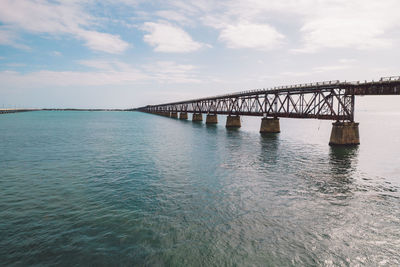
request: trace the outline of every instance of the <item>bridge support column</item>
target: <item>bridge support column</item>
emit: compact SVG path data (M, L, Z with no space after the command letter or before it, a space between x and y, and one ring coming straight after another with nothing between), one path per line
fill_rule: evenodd
M226 126L228 128L237 128L241 127L240 116L233 116L229 115L228 117L227 115Z
M359 145L360 143L359 132L359 123L353 122L334 122L332 128L329 145L333 146L336 145Z
M170 117L173 118L178 118L178 116L177 112L171 112L171 113Z
M280 125L279 118L270 118L264 117L261 122L260 133L280 133Z
M187 120L188 118L188 114L185 112L180 112L179 119L182 120Z
M206 124L217 124L218 122L217 115L215 114L207 114L206 119Z
M202 121L202 115L200 112L199 114L193 113L192 120L194 122L198 122Z

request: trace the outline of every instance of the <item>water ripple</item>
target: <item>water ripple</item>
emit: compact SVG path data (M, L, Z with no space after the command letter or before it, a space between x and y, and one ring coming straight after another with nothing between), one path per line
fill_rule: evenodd
M310 144L284 135L260 135L255 131L243 129L231 131L221 125L213 127L139 113L119 112L34 112L17 115L11 120L1 117L0 130L0 219L0 259L3 265L66 265L211 266L298 266L400 265L400 198L398 185L371 173L359 164L364 156L362 148L330 148L326 145Z

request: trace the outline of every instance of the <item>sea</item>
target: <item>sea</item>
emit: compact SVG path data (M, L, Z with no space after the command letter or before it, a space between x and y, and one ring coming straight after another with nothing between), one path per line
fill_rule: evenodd
M261 135L259 131L261 117L242 117L242 127L238 129L225 129L225 116L218 116L219 124L213 126L138 112L40 111L0 115L0 266L400 266L400 98L395 96L356 97L356 121L360 123L361 145L353 147L332 147L328 145L332 122L310 119L280 119L281 133Z

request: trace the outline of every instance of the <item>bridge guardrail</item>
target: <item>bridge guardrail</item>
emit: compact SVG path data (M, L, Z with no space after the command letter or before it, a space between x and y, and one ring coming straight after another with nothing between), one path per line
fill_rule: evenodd
M362 80L364 81L350 81L344 80L346 81L334 80L326 81L311 83L303 83L291 85L284 85L276 86L268 88L248 90L244 91L220 95L216 95L211 97L207 97L175 102L158 105L154 106L163 106L173 104L181 103L200 102L205 100L223 98L229 98L235 95L236 96L252 94L259 94L262 92L267 92L275 90L286 90L290 89L303 90L307 90L314 87L329 86L351 85L355 85L375 83L400 82L400 76L389 76L387 77L382 77L377 81L371 80L373 81Z

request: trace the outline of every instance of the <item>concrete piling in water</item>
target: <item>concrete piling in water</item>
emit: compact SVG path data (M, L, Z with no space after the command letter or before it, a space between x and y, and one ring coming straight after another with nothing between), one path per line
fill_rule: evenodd
M341 122L337 121L337 122L332 123L332 128L329 145L333 146L338 145L359 145L360 143L359 130L359 123L353 122Z
M198 113L193 113L192 117L192 121L195 122L201 122L202 120L202 115L201 113L197 114Z
M176 112L171 112L171 113L170 117L173 118L178 118L178 113Z
M179 117L180 120L187 120L188 119L188 115L187 112L180 112Z
M206 124L217 124L218 122L217 115L215 114L207 114L206 119Z
M228 115L227 118L226 123L226 127L229 128L237 128L241 127L241 125L240 116L234 116Z
M261 122L260 133L280 133L280 125L279 118L270 118L264 117Z

